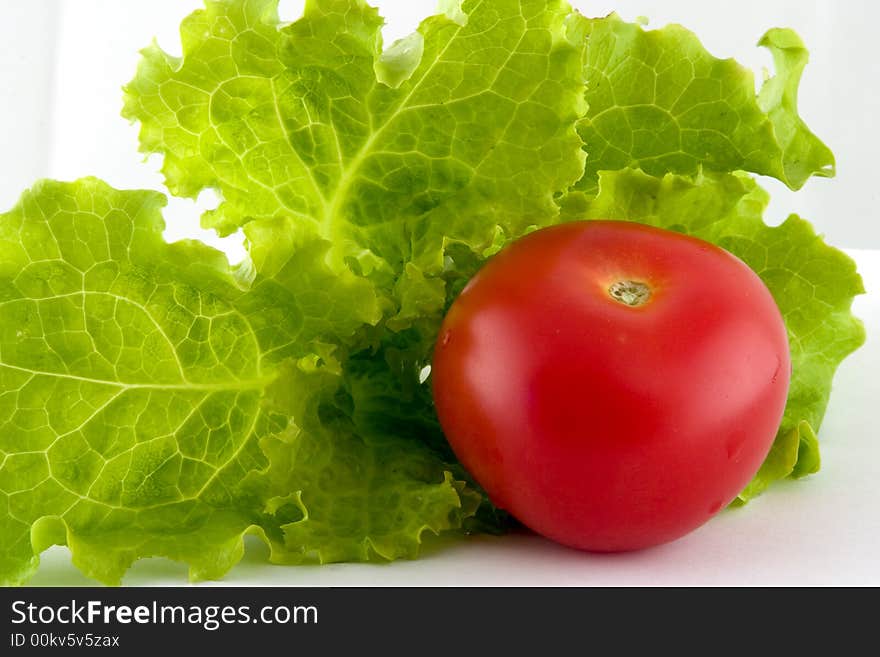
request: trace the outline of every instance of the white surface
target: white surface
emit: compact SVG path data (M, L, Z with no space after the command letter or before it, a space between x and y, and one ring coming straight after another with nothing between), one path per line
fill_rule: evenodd
M301 567L268 566L265 547L255 541L249 542L246 557L223 581L204 585L411 586L572 586L835 585L880 585L880 486L878 482L880 446L875 413L880 392L880 250L849 251L856 259L868 290L874 293L857 298L853 309L865 322L869 338L864 348L845 361L838 372L827 416L820 432L823 466L819 473L804 480L779 484L744 508L722 512L703 527L674 543L641 552L615 555L595 555L570 550L530 534L445 540L416 561L400 561L388 564L341 564ZM124 580L125 585L179 585L186 581L186 567L165 560L151 559L137 563ZM70 565L67 548L54 547L45 553L41 567L32 585L93 585Z
M223 584L387 585L525 585L880 584L880 519L877 476L880 453L874 411L880 396L880 298L876 295L859 298L855 307L868 326L869 344L842 365L822 432L823 470L817 477L779 486L743 510L725 512L701 529L676 543L644 552L612 556L589 555L561 548L534 536L481 537L447 544L416 561L390 564L285 568L264 565L264 548L252 543L244 561L224 580ZM176 32L179 19L201 3L195 0L0 0L0 83L5 99L0 105L0 171L0 209L12 206L21 190L37 177L73 178L95 174L118 186L162 189L156 157L144 164L136 149L136 129L119 117L121 86L133 76L138 50L155 35L166 50L179 51ZM590 16L617 10L626 20L647 14L653 27L677 21L693 29L716 56L733 56L757 71L771 60L752 45L769 26L790 25L801 33L813 53L801 93L802 112L810 125L832 146L838 157L839 179L811 181L801 193L790 193L774 181L765 181L774 197L769 216L772 223L797 210L839 246L880 248L880 225L875 208L880 199L874 172L875 118L880 112L880 91L871 53L880 5L866 0L740 0L731 4L692 0L577 0L574 4ZM235 237L222 240L198 229L198 209L211 206L210 197L199 201L170 200L168 237L198 236L238 257L243 253ZM434 6L434 0L378 0L387 21L386 42L408 33ZM70 566L66 548L51 548L33 584L71 585L91 583ZM125 584L179 584L185 580L185 567L164 560L146 560L135 565ZM869 290L880 290L880 251L862 251L857 257ZM283 17L295 18L300 1L282 0Z

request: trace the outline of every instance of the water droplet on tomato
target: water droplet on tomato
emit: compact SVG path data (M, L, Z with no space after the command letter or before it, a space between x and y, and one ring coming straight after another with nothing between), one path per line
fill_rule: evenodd
M441 340L441 346L444 347L448 345L450 343L451 339L451 331L447 331L442 335Z

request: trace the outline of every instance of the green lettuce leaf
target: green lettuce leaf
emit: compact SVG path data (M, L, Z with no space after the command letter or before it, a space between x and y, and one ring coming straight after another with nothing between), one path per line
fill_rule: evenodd
M762 492L772 481L792 475L798 477L817 471L819 466L818 443L814 431L818 431L828 402L833 375L840 362L866 340L863 325L850 312L853 297L865 291L853 261L844 253L827 245L808 223L794 214L776 228L766 225L761 217L770 197L748 174L703 174L693 178L668 174L660 179L632 169L599 173L599 191L596 198L581 206L568 205L566 219L611 219L635 221L692 235L718 245L742 259L762 278L779 306L787 328L792 360L792 376L787 403L775 445L763 467L739 498L744 501Z
M188 563L192 579L220 577L242 557L244 533L261 535L270 545L274 562L291 560L288 554L324 552L323 558L358 558L342 540L375 546L378 554L390 558L412 553L423 531L454 528L475 511L481 497L444 466L447 455L426 447L418 460L418 442L364 444L343 412L327 415L338 396L332 347L314 338L337 339L364 321L351 294L335 276L327 282L323 254L297 248L272 277L250 277L248 290L222 254L196 242L167 244L161 239L163 195L146 191L118 191L93 178L70 183L43 181L25 194L13 210L0 216L0 499L0 582L21 584L36 570L40 552L56 542L70 546L75 564L86 574L106 583L118 583L134 559L161 555ZM298 525L298 535L285 541L282 533L292 518L278 500L293 493L310 523L328 522L330 529L313 538ZM326 517L322 505L330 496L343 496L344 469L348 467L356 488ZM300 275L295 286L283 284L292 265ZM403 464L384 478L380 476L395 458ZM297 426L292 419L318 426L311 434ZM373 467L379 486L362 478Z
M460 471L430 411L426 387L413 380L405 391L389 362L396 354L361 354L348 362L345 375L321 367L301 369L295 381L276 394L290 398L284 405L290 408L297 424L293 430L263 441L263 449L272 464L264 476L268 488L276 494L267 501L267 510L272 512L283 537L283 550L277 550L274 560L286 563L386 560L416 556L425 531L436 533L461 527L464 520L474 515L483 497L463 479L456 479L453 470Z
M373 282L395 329L403 329L412 318L442 310L444 250L449 242L464 242L479 250L491 243L498 225L510 236L553 221L558 211L553 198L582 176L584 155L573 123L585 113L582 72L583 42L569 39L570 7L559 0L472 0L450 5L447 13L424 20L414 35L381 53L381 17L361 0L309 0L301 20L279 26L276 0L254 0L245 3L211 2L185 20L181 28L183 56L175 59L154 45L146 49L135 79L126 86L124 116L140 122L141 150L164 155L162 171L173 195L194 196L207 187L219 190L223 200L202 222L224 234L243 226L252 247L272 249L262 223L286 220L285 229L299 243L315 240L328 244L327 260L338 274L349 270Z
M274 376L251 322L235 308L241 294L222 254L192 241L168 246L161 240L163 195L153 192L118 192L91 178L70 184L43 181L24 194L18 206L0 217L0 533L0 581L21 583L37 568L39 551L57 541L71 546L74 563L89 576L114 584L137 557L161 555L189 562L195 577L220 576L242 553L242 535L256 520L251 503L236 490L245 474L267 463L257 444L274 423L259 401Z
M669 173L695 175L699 169L723 172L743 170L777 178L793 189L800 189L810 176L834 176L834 157L830 150L809 130L797 113L797 88L809 55L798 36L789 29L771 29L758 43L772 51L776 66L776 76L767 80L756 98L753 73L731 59L718 59L707 53L695 35L677 24L646 32L640 25L627 23L614 14L601 19L582 19L581 26L587 41L586 71L589 114L578 126L588 154L584 176L577 189L594 192L599 171L636 167L656 177Z

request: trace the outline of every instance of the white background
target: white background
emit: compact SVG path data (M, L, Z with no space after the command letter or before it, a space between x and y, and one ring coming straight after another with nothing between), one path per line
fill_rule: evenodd
M391 564L285 568L265 566L262 548L256 543L224 583L360 585L573 584L880 584L878 470L880 447L873 413L880 398L880 347L880 302L875 295L857 300L856 309L868 325L869 344L841 367L827 418L822 428L823 472L810 480L781 485L745 509L724 513L691 535L668 546L628 555L598 556L570 551L529 535L451 542L415 561ZM201 4L195 0L0 0L0 208L9 208L24 188L40 177L70 179L94 174L119 187L162 188L158 157L145 162L137 152L136 128L119 117L122 85L132 77L138 60L137 50L156 36L163 49L179 54L177 27L182 17ZM762 67L773 67L769 55L753 45L768 27L794 26L813 54L801 88L801 115L838 155L838 179L810 181L802 192L792 193L775 181L764 180L774 199L767 217L774 224L793 211L805 216L836 245L854 250L869 290L880 288L880 250L880 226L876 205L880 199L875 163L878 147L875 124L880 113L880 74L874 58L880 3L863 0L738 0L732 4L692 0L575 0L574 5L587 15L601 15L615 10L628 20L647 15L653 28L675 21L695 31L715 56L734 57L760 74ZM236 236L221 240L198 228L198 210L215 202L208 194L196 202L172 199L167 214L169 239L195 235L225 249L234 261L244 253ZM386 43L409 32L433 10L434 0L377 0L386 19ZM132 568L127 584L174 584L185 579L182 565L148 559ZM34 584L89 583L70 566L65 549L51 549ZM282 18L295 19L302 2L281 0Z

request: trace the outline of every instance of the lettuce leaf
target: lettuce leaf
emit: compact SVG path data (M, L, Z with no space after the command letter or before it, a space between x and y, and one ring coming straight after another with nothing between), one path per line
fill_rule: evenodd
M695 35L677 24L646 32L640 25L627 23L614 14L600 19L582 19L581 27L587 41L586 66L588 115L578 126L589 154L578 190L594 191L599 171L636 167L657 177L669 173L692 175L701 170L723 172L742 170L777 178L793 189L800 189L810 176L833 177L835 164L833 153L811 132L797 113L797 88L809 55L799 37L789 29L771 29L758 43L772 51L777 70L776 76L767 80L756 98L753 74L731 59L717 59L706 51Z
M346 391L328 346L307 339L351 323L350 307L336 307L338 288L316 286L306 295L275 294L279 280L257 276L245 290L222 254L197 242L167 244L161 239L163 195L152 191L116 191L96 179L70 183L43 181L24 194L17 207L0 217L0 496L0 582L21 583L36 570L39 552L55 542L69 545L76 566L99 581L117 584L134 559L161 555L189 563L192 579L220 577L243 555L243 534L256 533L269 543L274 562L315 554L321 560L370 558L369 546L386 559L415 553L422 531L455 528L476 511L481 495L452 475L448 448L439 450L439 428L431 424L435 444L414 440L404 424L396 433L374 428L370 415L404 405L404 394L391 389L377 402L378 384L353 368L353 382ZM320 260L305 282L321 283ZM295 251L303 270L311 254Z
M393 354L363 354L348 361L345 375L322 368L300 371L297 382L276 393L290 399L286 405L296 422L295 430L265 439L261 446L272 464L263 477L267 490L275 493L266 501L283 538L272 559L284 563L386 560L416 556L424 533L460 528L465 520L475 514L482 501L481 494L453 472L461 473L431 413L427 389L416 382L404 391L388 362Z
M157 554L188 561L195 576L216 577L242 554L242 535L256 519L251 503L236 490L244 475L267 462L257 443L274 423L259 401L275 374L251 322L235 307L241 294L222 255L194 241L167 246L161 239L163 195L153 192L118 192L91 178L71 184L44 181L25 193L17 207L0 217L0 475L0 581L22 582L38 567L38 553L55 541L70 545L75 564L88 575L115 584L135 558Z
M485 248L500 225L509 236L556 219L555 197L583 175L583 155L574 122L583 115L583 41L569 41L570 7L559 0L469 0L423 22L409 40L381 52L381 17L361 0L310 0L300 21L279 26L276 0L253 0L245 3L211 2L185 20L181 28L183 58L173 58L154 45L146 49L135 79L126 86L124 115L139 122L142 151L163 153L163 174L173 195L194 196L207 187L219 190L223 200L202 222L224 234L243 226L252 246L271 250L277 231L266 230L265 223L286 220L283 230L299 242L318 240L328 244L327 261L340 274L349 270L372 282L399 330L414 316L443 309L443 282L428 280L443 271L445 244L453 240Z

